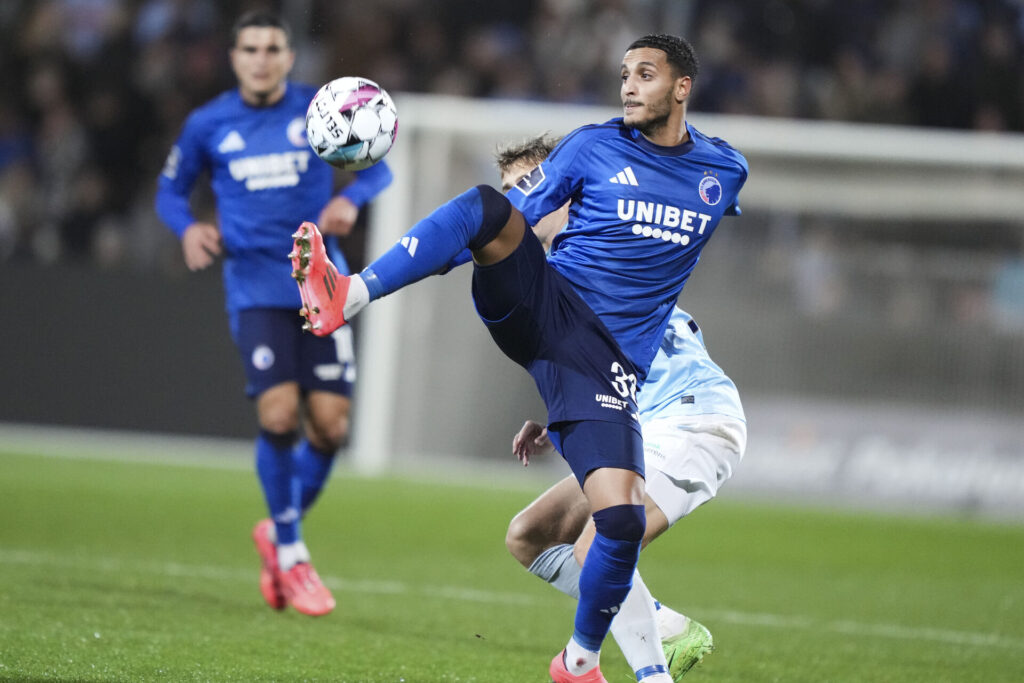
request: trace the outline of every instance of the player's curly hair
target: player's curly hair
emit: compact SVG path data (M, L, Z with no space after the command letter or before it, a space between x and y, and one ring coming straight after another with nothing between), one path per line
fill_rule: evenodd
M231 30L231 42L233 46L237 45L239 34L243 29L252 27L265 28L276 28L283 31L288 44L292 45L292 32L289 24L277 14L263 10L254 10L243 13L234 23Z
M545 160L557 144L561 138L550 136L548 132L517 143L509 144L498 148L495 153L496 164L500 173L504 174L509 168L518 163L526 161L536 165Z
M626 51L644 47L659 49L666 53L667 60L677 72L677 77L687 76L696 81L699 69L698 59L693 48L688 41L680 37L668 34L648 34L636 40L628 47Z

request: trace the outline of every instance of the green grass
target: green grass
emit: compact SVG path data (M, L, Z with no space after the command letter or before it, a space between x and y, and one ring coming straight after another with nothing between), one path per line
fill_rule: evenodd
M569 636L574 604L517 566L502 546L507 521L534 493L338 475L304 528L320 572L339 600L338 610L320 619L266 609L256 588L257 559L248 534L262 507L254 476L247 468L222 469L33 456L0 452L0 680L171 681L545 681L548 660ZM718 501L704 508L645 551L640 567L654 595L704 622L715 634L717 650L687 676L695 682L1024 681L1024 526L949 519L904 518ZM627 683L633 676L610 640L601 665L611 682Z

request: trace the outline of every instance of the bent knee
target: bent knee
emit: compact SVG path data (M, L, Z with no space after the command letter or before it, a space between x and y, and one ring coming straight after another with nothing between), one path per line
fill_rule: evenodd
M310 419L307 426L307 437L311 444L320 451L326 453L331 453L335 452L347 444L349 435L349 420L347 416L333 416L328 419Z
M477 232L470 240L468 246L471 250L476 251L481 249L494 240L504 231L508 224L513 208L509 199L489 185L482 184L475 187L479 197L481 219Z
M329 392L313 391L307 399L306 430L308 439L315 448L325 453L333 453L347 444L350 430L350 398Z
M337 451L347 444L348 440L348 433L347 429L341 428L326 431L318 430L311 430L307 436L311 444L318 450L324 453L333 453Z
M299 397L297 385L293 383L284 383L271 388L262 393L257 400L257 411L259 423L262 429L275 433L296 432L299 426Z
M298 411L276 410L272 411L261 411L259 417L260 426L263 430L274 433L280 434L292 432L297 432L299 421Z
M644 536L646 525L646 518L644 505L615 505L592 513L597 532L603 536L610 539L633 542L640 542Z
M529 568L539 555L542 549L536 542L536 530L529 520L518 514L510 522L505 539L505 544L511 555L525 567Z

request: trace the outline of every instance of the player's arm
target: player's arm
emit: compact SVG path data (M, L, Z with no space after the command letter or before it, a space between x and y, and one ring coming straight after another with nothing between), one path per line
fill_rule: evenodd
M196 220L190 208L189 199L193 187L200 173L207 163L206 156L201 141L200 125L193 114L186 123L181 134L169 154L159 178L155 202L156 212L160 218L181 240L184 259L189 270L199 270L210 266L222 252L219 230L213 224Z
M724 214L730 216L737 216L741 215L741 211L739 203L739 194L747 179L749 173L749 169L746 160L740 155L739 162L741 170L740 177L735 190L734 196L725 209Z
M585 137L577 130L562 139L548 157L529 173L521 177L515 185L507 192L507 196L513 205L522 212L529 225L536 227L548 216L564 208L567 204L582 187L583 181L581 170L585 165L588 147ZM560 225L550 225L549 234L537 234L541 240L551 239L564 224L564 220Z
M545 250L550 251L554 237L566 227L568 221L570 202L566 202L562 207L548 214L540 219L532 228Z
M382 161L368 168L355 172L355 179L326 205L319 215L318 226L323 233L341 236L347 236L351 231L361 208L392 183L393 175L386 162Z

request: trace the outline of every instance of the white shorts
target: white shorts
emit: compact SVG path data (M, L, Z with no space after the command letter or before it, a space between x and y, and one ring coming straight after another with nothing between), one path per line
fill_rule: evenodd
M734 469L741 461L746 445L746 425L742 420L721 415L713 414L655 419L643 425L646 479L646 492L667 517L670 526L716 495L719 488L732 474Z

